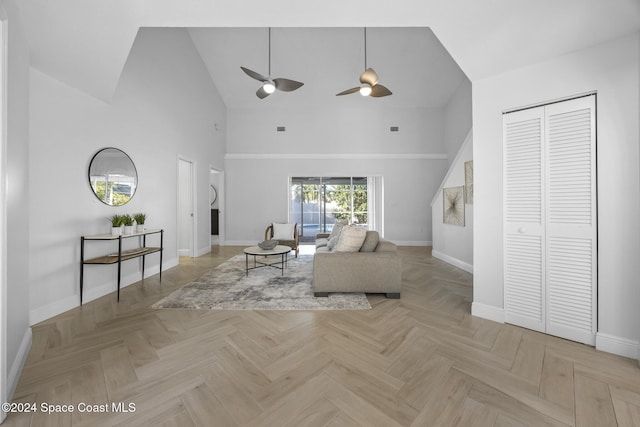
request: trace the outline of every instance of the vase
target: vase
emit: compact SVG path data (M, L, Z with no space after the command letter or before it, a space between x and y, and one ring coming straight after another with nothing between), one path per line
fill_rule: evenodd
M141 233L144 232L144 224L136 224L136 231L137 233Z
M134 228L134 226L132 225L130 226L124 226L124 234L133 234Z
M122 233L122 228L120 227L112 227L112 229L111 234L117 236L121 235Z

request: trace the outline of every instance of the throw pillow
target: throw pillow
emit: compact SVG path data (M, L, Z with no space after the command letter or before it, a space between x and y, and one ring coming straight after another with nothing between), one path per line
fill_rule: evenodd
M367 231L366 236L362 245L359 252L374 252L379 242L379 233L376 231Z
M330 238L327 243L327 249L331 251L334 250L335 247L338 242L339 238L339 236L335 236L331 238Z
M359 226L352 225L343 227L336 245L333 251L340 252L358 252L360 249L365 239L367 230Z
M333 226L332 230L329 236L329 239L333 237L335 237L339 236L341 231L344 227L348 225L348 220L339 220L341 221L336 221Z
M287 224L273 223L273 240L294 240L294 232L295 224Z

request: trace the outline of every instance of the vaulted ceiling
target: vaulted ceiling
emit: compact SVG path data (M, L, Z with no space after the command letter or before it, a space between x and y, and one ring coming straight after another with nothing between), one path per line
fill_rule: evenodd
M267 76L269 67L268 28L200 28L188 30L227 107L236 108L278 105L292 107L323 105L335 100L337 92L360 85L359 76L364 70L364 28L272 28L271 33L271 73L273 77L283 77L303 82L304 86L294 92L286 93L276 92L261 101L255 94L261 84L240 70L241 65ZM407 107L439 107L445 104L465 76L452 58L428 28L367 28L367 66L373 68L379 76L379 81L394 93L392 97L376 99L386 106ZM341 106L361 102L360 96L354 93L339 100Z
M187 29L227 107L238 108L271 105L299 106L314 105L335 97L336 92L355 86L364 66L363 27L367 26L367 63L378 72L381 82L395 93L392 97L383 98L388 106L442 106L465 76L473 81L570 52L640 30L640 0L548 0L526 1L502 0L407 0L400 2L377 0L326 0L322 2L292 2L288 0L272 0L268 2L225 0L112 0L108 1L66 0L27 0L17 2L30 46L33 67L69 85L106 101L112 98L139 27L183 27ZM255 94L259 84L241 72L241 65L264 74L268 73L267 27L272 27L272 75L301 81L306 84L299 91L288 94L277 93L260 102Z

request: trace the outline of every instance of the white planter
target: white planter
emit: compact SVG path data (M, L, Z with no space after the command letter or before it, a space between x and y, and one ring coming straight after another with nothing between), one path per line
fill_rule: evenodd
M137 233L141 233L144 232L144 224L136 224L136 231Z
M134 230L134 226L124 226L124 234L133 234Z
M118 236L122 234L122 227L112 227L112 229L111 234L117 236Z

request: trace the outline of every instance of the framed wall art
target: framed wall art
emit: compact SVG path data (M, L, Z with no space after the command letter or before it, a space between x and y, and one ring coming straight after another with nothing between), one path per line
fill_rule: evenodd
M474 193L473 192L473 161L468 161L464 163L465 177L465 203L469 204L473 204Z
M443 222L446 224L461 226L465 226L465 214L464 191L464 186L457 187L445 188L443 190Z

